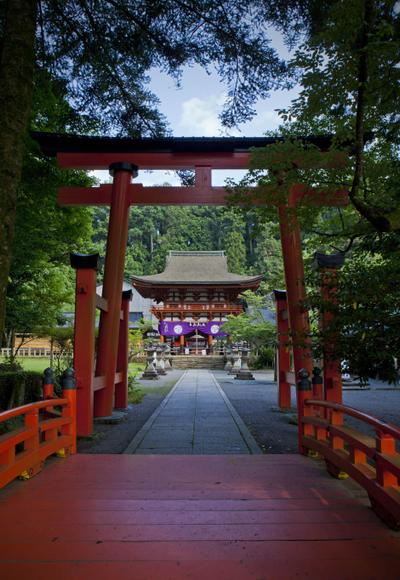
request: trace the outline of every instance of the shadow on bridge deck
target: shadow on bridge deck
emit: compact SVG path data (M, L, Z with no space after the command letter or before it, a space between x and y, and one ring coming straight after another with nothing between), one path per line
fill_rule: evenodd
M0 577L5 580L22 579L107 579L116 578L140 580L177 579L225 580L314 578L319 580L398 579L400 572L400 536L385 527L368 508L341 483L331 478L320 464L299 455L183 456L103 455L76 455L64 460L50 460L42 473L28 482L16 481L0 492L0 512L2 524L0 531Z

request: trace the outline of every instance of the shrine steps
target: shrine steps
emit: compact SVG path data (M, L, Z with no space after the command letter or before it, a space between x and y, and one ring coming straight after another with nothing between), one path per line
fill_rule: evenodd
M223 369L225 364L224 357L219 355L209 355L205 356L197 355L177 355L172 357L172 364L173 368L182 369L202 369L219 370Z

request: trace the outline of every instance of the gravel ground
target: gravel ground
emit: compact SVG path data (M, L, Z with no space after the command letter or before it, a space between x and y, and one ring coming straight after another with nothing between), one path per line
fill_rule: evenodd
M155 381L141 380L137 378L138 388L146 393L141 403L135 404L130 404L125 415L125 420L118 424L95 424L94 434L89 438L78 438L78 452L85 453L105 454L122 453L136 434L159 405L183 373L181 370L172 370L166 375Z
M267 453L297 453L297 427L292 419L296 416L294 387L292 391L292 403L293 411L288 413L281 413L277 407L277 385L273 381L273 372L254 371L255 381L239 381L222 371L215 371L214 375L219 383L261 448ZM395 388L379 381L371 380L369 390L343 390L343 403L367 413L385 422L400 425L400 387ZM369 427L349 417L348 424L352 424L360 430L369 434L373 434Z
M222 371L215 371L214 376L263 451L267 453L297 453L297 425L289 423L295 413L280 413L277 407L277 387L273 380L273 372L254 371L255 381L240 381ZM295 404L294 397L291 405Z

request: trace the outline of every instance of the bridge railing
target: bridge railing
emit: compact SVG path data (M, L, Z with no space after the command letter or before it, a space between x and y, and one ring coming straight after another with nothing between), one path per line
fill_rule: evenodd
M334 476L340 478L351 477L367 491L374 511L389 525L394 528L400 528L400 455L399 451L400 437L400 429L385 423L365 413L341 404L311 399L306 399L305 406L313 412L301 418L302 445L307 449L324 457L329 472ZM370 427L374 436L365 434L350 426L343 424L346 415Z
M53 454L63 457L76 452L76 392L73 377L67 376L63 386L63 398L50 398L11 409L0 413L0 425L7 423L7 431L0 436L0 489L17 477L28 479L36 474L42 469L45 459Z

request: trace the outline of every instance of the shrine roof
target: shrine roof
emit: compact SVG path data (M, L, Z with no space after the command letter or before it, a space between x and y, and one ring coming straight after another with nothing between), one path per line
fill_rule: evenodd
M227 258L224 251L170 251L167 257L165 270L159 274L144 276L132 276L133 285L138 287L151 286L198 285L203 285L205 286L216 285L245 287L258 286L264 275L248 276L228 272Z
M134 152L171 153L234 152L247 151L253 147L261 147L284 140L280 137L171 137L153 138L147 137L139 138L81 135L40 132L31 132L32 138L38 142L44 154L55 157L59 153L79 153ZM332 144L332 135L309 135L295 138L317 146L322 150L327 150Z

